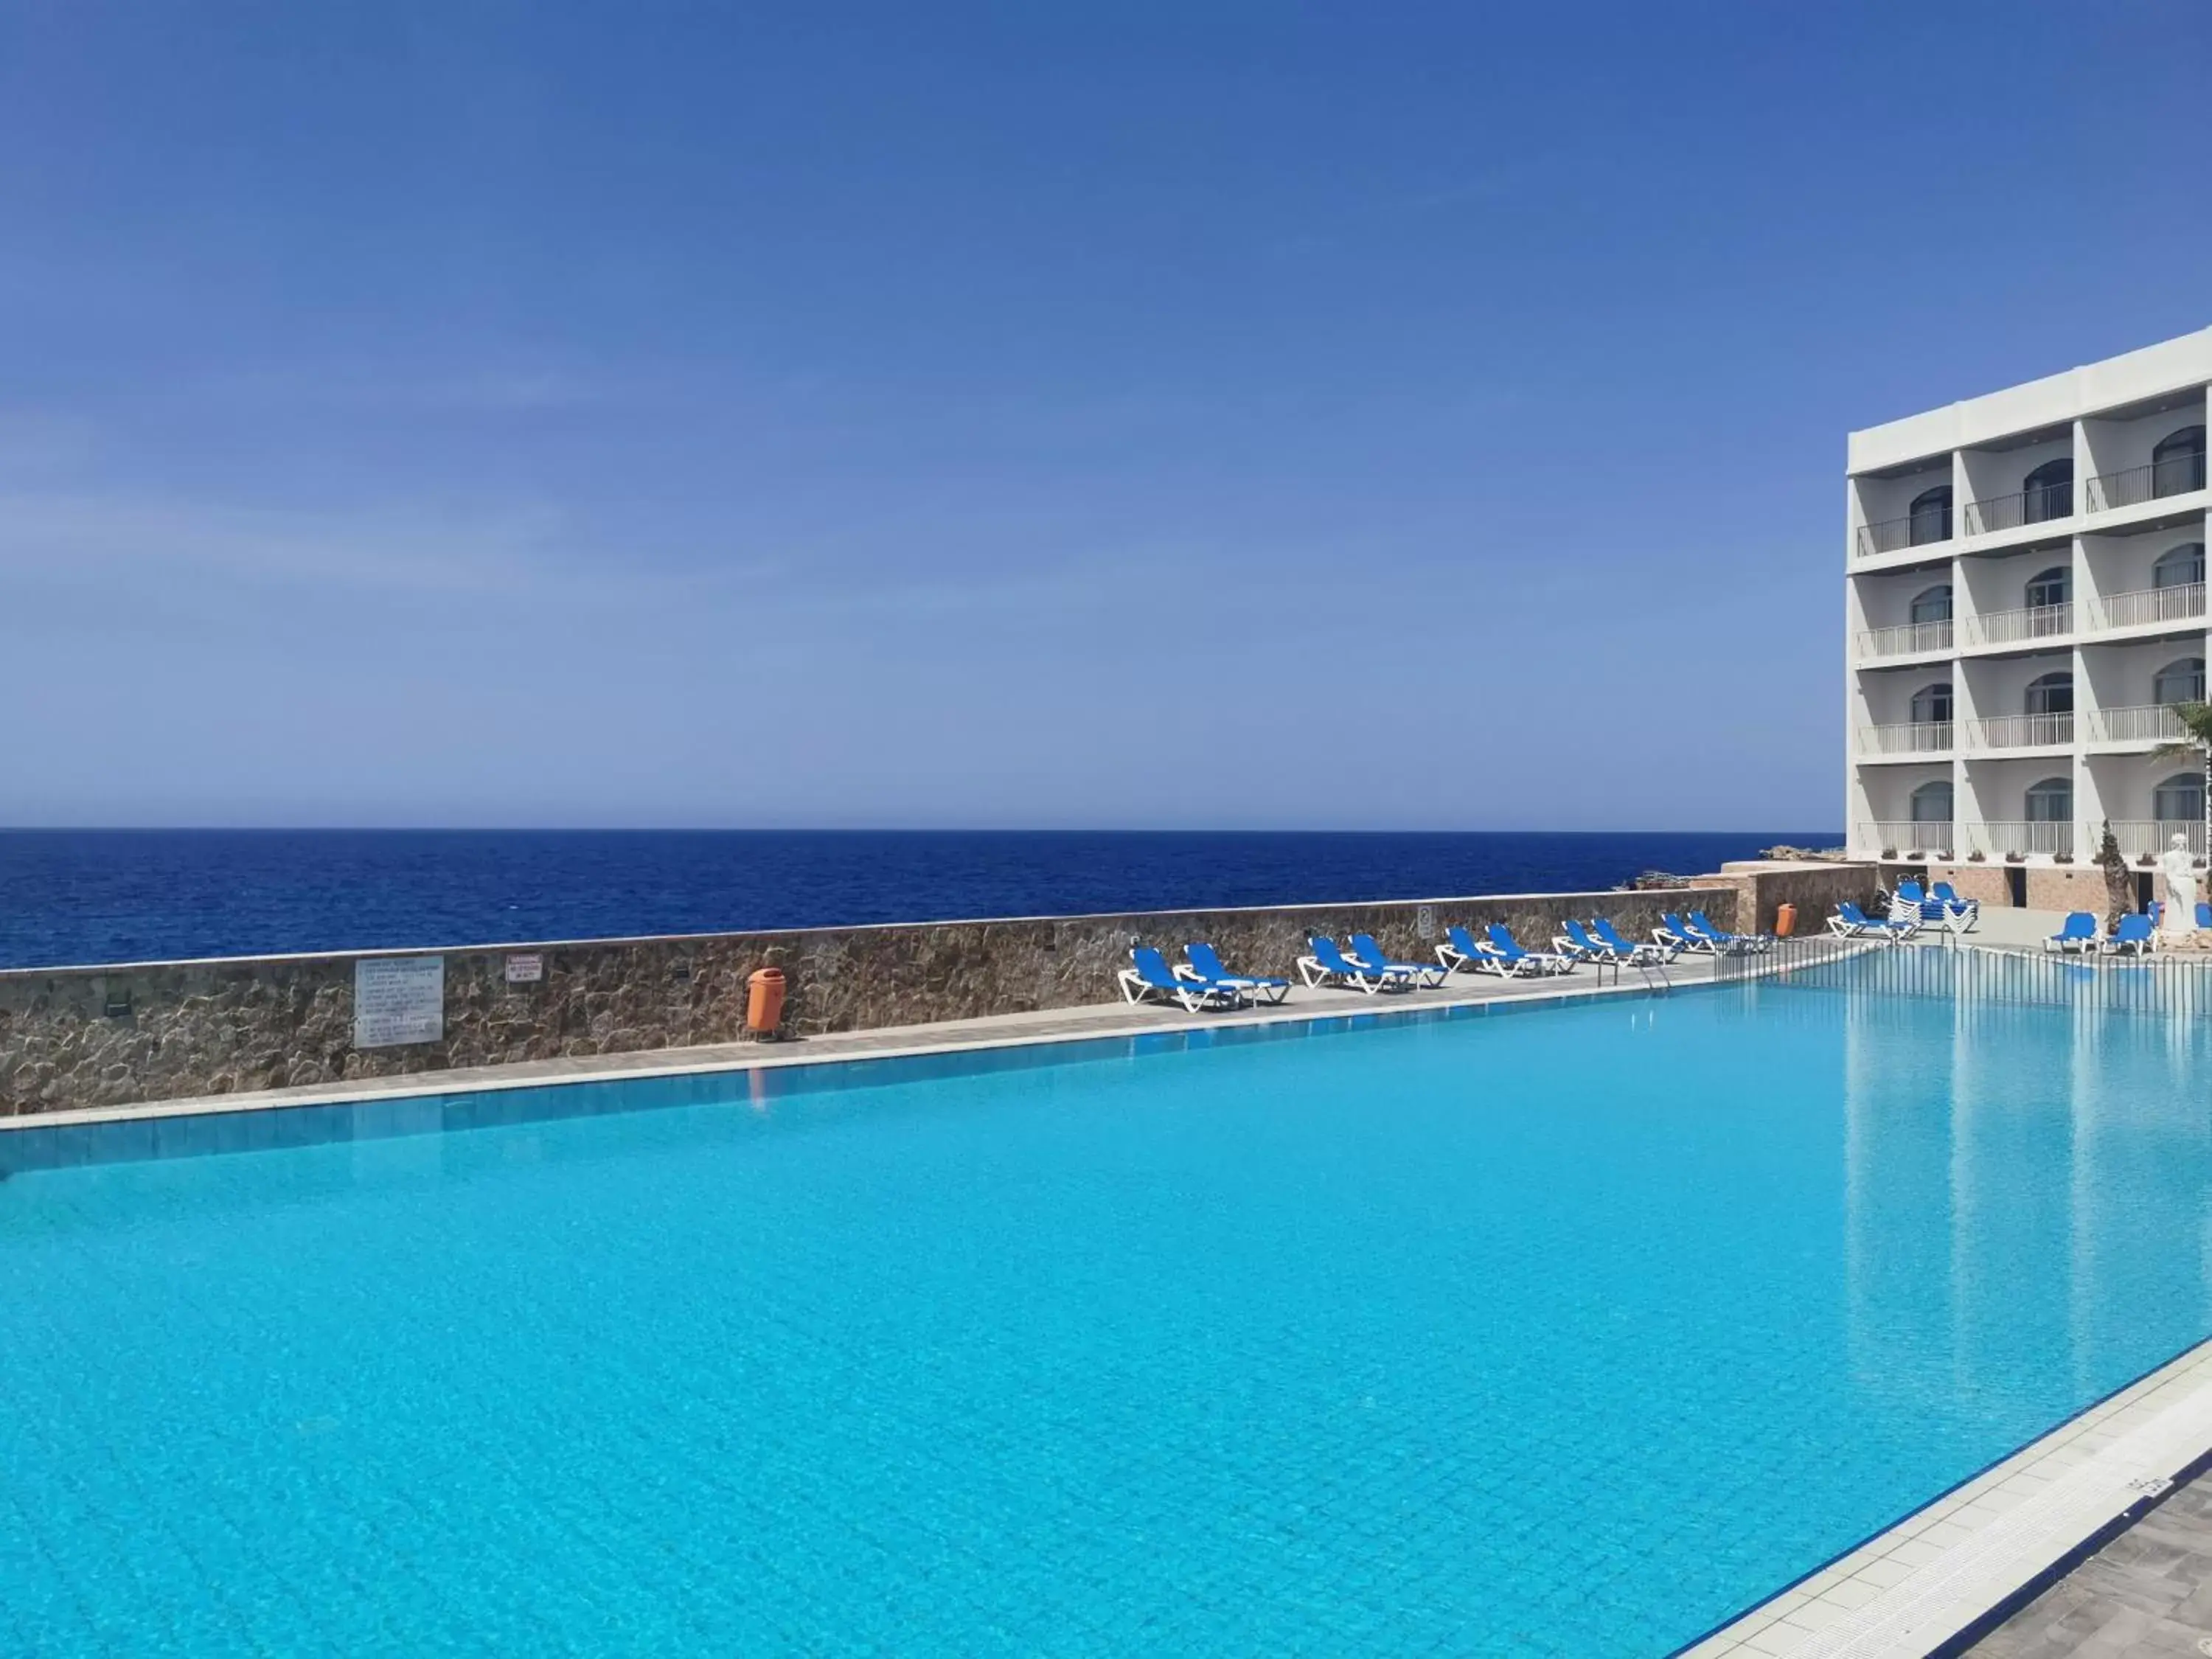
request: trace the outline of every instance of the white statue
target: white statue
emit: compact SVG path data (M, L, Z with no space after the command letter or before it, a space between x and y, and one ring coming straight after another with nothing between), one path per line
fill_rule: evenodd
M2160 860L2165 883L2165 906L2160 929L2161 933L2170 938L2182 938L2196 933L2198 883L2185 835L2177 834L2172 837L2169 849Z

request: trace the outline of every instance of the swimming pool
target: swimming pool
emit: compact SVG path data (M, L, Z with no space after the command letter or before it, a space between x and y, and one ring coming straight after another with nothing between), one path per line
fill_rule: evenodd
M310 1146L22 1171L1 1185L0 1647L52 1656L163 1653L1662 1654L2212 1331L2205 1039L2175 1023L1761 987L1342 1028L622 1084L298 1117ZM392 1133L470 1118L472 1133Z

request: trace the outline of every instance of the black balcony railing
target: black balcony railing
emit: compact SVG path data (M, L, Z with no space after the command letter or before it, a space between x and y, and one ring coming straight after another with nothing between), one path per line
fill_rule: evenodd
M1856 543L1859 557L1870 556L1920 545L1946 542L1953 537L1952 512L1948 503L1938 509L1925 509L1908 515L1859 526Z
M2087 481L2087 506L2090 512L2109 511L2206 488L2206 456L2202 451L2165 458L2149 465L2094 477Z
M2069 517L2074 513L2074 489L2071 480L2045 484L2009 495L1969 502L1966 509L1968 534L1984 534Z

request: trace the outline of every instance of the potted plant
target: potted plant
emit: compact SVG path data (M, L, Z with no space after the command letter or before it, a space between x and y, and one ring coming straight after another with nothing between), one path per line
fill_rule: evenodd
M2146 851L2140 855L2137 860L2138 865L2146 869L2154 867L2155 861L2153 854Z
M2026 854L2017 852L2008 852L2005 856L2005 861L2009 864L2024 864L2026 860Z
M2075 861L2072 853L2061 851L2053 854L2053 862L2057 864L2072 865Z
M1886 847L1881 850L1881 858L1885 861L1895 861L1899 856L1899 849L1894 847Z
M1966 860L1971 862L1982 863L1986 861L1986 854L1982 850L1978 848L1970 852Z

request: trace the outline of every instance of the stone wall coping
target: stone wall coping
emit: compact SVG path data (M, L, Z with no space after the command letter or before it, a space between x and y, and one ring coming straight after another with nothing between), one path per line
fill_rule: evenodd
M1617 902L1635 890L1611 889L1383 899L1352 899L1289 904L1197 907L1154 910L978 917L923 921L889 921L652 935L617 936L185 958L0 969L0 984L35 979L194 969L237 969L430 956L472 956L696 944L744 939L785 939L798 936L851 935L908 929L932 930L1049 924L1093 924L1123 920L1136 922L1184 917L1314 914L1358 908L1477 905L1583 899ZM1789 864L1786 868L1830 867Z
M1826 872L1857 869L1869 867L1873 860L1751 860L1723 861L1721 869L1723 874L1753 873L1797 871Z

